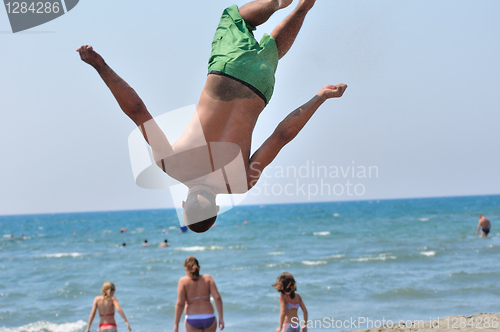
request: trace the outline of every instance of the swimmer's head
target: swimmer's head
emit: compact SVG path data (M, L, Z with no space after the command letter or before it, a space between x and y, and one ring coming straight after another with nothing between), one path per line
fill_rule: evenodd
M296 289L297 289L296 284L294 278L291 274L287 272L283 272L283 273L279 275L276 282L271 286L274 286L277 290L283 294L289 294L292 299L294 298Z
M190 230L197 233L201 233L205 232L212 227L216 220L219 209L215 201L215 196L211 191L200 189L195 191L190 190L186 201L183 201L182 206L184 210L183 214L186 225Z
M105 282L103 285L101 292L103 296L105 299L109 299L114 294L115 290L115 286L113 283L109 282Z
M479 218L482 218L484 216L481 214L479 214Z

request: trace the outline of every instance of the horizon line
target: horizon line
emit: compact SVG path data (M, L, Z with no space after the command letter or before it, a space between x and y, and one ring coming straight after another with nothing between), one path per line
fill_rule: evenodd
M475 197L496 196L500 196L500 192L496 194L463 195L449 196L437 196L415 197L386 198L361 199L359 200L347 200L325 201L309 201L301 202L279 203L250 204L239 204L236 206L261 206L284 205L289 205L293 204L297 205L306 204L331 203L350 203L372 201L379 201L402 200L422 199L445 198L454 198ZM112 210L100 210L78 211L47 212L35 213L24 213L2 214L0 217L19 216L42 215L69 214L94 213L115 212L149 211L154 210L171 210L175 211L176 207L171 207L169 208L158 208L136 209Z

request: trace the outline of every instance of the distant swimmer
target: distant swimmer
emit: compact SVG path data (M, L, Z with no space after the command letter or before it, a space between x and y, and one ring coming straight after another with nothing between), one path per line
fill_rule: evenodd
M122 248L126 247L126 243L124 242L121 246L120 248Z
M269 102L274 91L275 75L279 60L290 50L301 28L307 13L315 5L315 0L299 0L296 8L269 34L265 34L259 43L252 32L271 17L273 13L290 5L293 0L257 0L238 8L235 4L224 10L213 40L211 53L208 63L208 75L193 117L179 139L171 144L136 92L106 64L103 58L87 44L77 49L82 60L95 68L114 96L122 110L137 126L152 149L154 161L165 173L188 188L187 198L182 203L184 222L191 230L199 233L207 231L215 222L219 209L215 202L218 194L240 194L248 192L257 182L265 169L276 157L283 147L295 138L321 105L329 99L343 97L347 84L326 85L307 102L285 117L266 141L251 155L251 145L253 132L259 116ZM170 91L166 96L175 97L176 91ZM286 91L291 96L299 91Z
M479 218L478 227L476 232L476 236L477 236L480 229L481 229L482 233L481 232L481 237L486 237L490 231L491 227L491 224L489 220L481 214L479 214Z
M209 274L199 275L200 267L198 261L195 257L191 256L185 260L184 266L187 276L181 277L178 284L178 292L177 301L175 309L174 332L178 332L180 321L184 308L186 312L185 321L185 328L187 332L194 332L198 331L213 332L217 330L217 324L222 331L224 328L223 311L223 302L213 279ZM211 295L215 302L219 316L219 325L214 313L214 309L210 301Z
M304 321L308 322L308 312L300 295L295 292L297 288L296 283L292 275L288 272L284 272L277 278L277 282L273 286L281 293L279 298L280 302L280 321L276 332L307 332L307 325L301 328L298 316L298 309L301 308L304 316Z
M145 242L141 245L144 246L148 246L148 240L147 239L143 241Z
M121 307L116 297L114 297L115 289L115 285L110 282L105 282L101 290L102 296L95 297L92 309L89 318L87 327L86 332L89 332L94 318L97 310L99 311L100 320L99 324L98 331L113 332L117 332L117 327L116 322L114 317L116 309L123 319L129 331L131 331L131 328Z
M164 242L160 243L158 247L165 247L169 246L168 240L166 239L165 238Z

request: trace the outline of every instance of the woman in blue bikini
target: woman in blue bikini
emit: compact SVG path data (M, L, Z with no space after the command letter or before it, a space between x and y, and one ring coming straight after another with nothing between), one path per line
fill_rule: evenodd
M195 257L191 256L185 260L184 266L187 275L180 278L178 285L178 294L175 312L174 332L178 332L180 320L185 307L186 314L185 327L187 332L196 332L200 331L213 332L217 330L217 322L213 307L210 301L210 295L214 299L219 315L219 326L222 331L224 329L223 312L223 307L222 300L214 281L210 275L199 275L200 265Z
M296 283L292 275L288 272L284 272L278 277L277 281L273 286L281 293L279 298L280 302L280 320L279 327L275 330L278 332L300 332L301 330L298 315L299 306L302 309L304 317L304 321L308 322L308 313L300 295L296 293ZM307 332L307 326L303 326L302 332Z

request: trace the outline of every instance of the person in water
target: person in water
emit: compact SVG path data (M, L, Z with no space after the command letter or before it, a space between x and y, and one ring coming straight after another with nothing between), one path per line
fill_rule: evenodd
M216 204L216 195L245 193L257 183L264 169L272 162L283 147L295 138L320 106L328 99L341 97L347 88L347 84L326 85L307 102L288 115L277 127L270 137L251 155L251 144L253 131L259 116L270 100L274 90L275 74L279 60L288 52L294 42L308 12L315 5L315 0L299 0L296 8L269 34L265 34L259 43L255 38L252 31L268 20L274 12L289 6L294 0L255 0L239 8L235 4L224 10L213 40L206 82L193 117L179 139L172 146L137 93L107 65L103 58L87 44L77 49L82 60L95 68L114 96L124 113L136 124L151 147L155 163L168 175L188 187L188 196L182 203L184 223L193 231L199 233L207 231L215 222L219 208Z
M158 247L165 247L169 246L168 240L166 239L165 238L164 242L160 243Z
M491 224L489 219L485 217L481 214L479 214L479 219L476 235L477 236L480 229L481 229L481 237L486 237L490 231L491 227Z
M110 282L105 282L101 290L102 296L97 296L94 300L92 309L89 318L87 327L86 332L89 332L97 310L99 311L100 320L99 324L98 331L113 332L117 332L117 327L116 322L114 317L115 313L115 309L120 314L124 321L129 331L131 331L131 328L123 311L116 297L114 297L115 289L116 289L114 284Z
M301 330L298 315L298 309L301 308L304 316L304 321L308 322L308 312L300 295L296 291L296 283L292 275L292 274L285 272L278 276L276 283L273 285L280 294L279 298L280 304L280 319L278 328L275 330L278 332L300 332ZM303 326L302 332L307 332L307 326Z
M197 259L192 255L186 259L184 264L186 276L180 278L178 285L178 290L177 301L175 309L174 332L178 332L180 319L185 308L186 313L185 320L185 328L187 332L195 332L202 331L211 332L216 331L218 325L221 331L224 329L223 308L222 300L215 283L212 277L208 274L200 275L200 266ZM210 296L212 296L215 302L219 316L219 322L217 325L217 320L214 313L214 309L210 301Z

